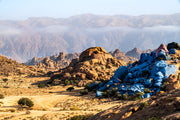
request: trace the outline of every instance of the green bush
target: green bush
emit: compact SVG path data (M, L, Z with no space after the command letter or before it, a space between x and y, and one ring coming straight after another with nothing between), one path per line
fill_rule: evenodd
M112 96L116 96L117 94L117 92L118 88L113 88L111 91L110 95Z
M144 95L144 93L142 92L138 92L136 95L140 97Z
M89 92L94 91L96 91L96 87L99 86L100 83L97 84L91 87L89 85L94 83L95 82L92 82L88 83L84 86L86 90L87 88Z
M106 91L102 93L102 95L105 99L106 98L111 96L111 91L107 90Z
M87 120L93 116L93 114L90 114L86 115L77 115L72 117L66 120Z
M6 78L4 78L3 81L6 82L9 80Z
M0 99L3 99L4 97L4 95L2 94L0 94Z
M119 100L122 100L122 98L121 94L117 94L116 98Z
M139 109L140 110L141 110L145 107L149 105L148 102L142 102L141 104L140 102Z
M129 97L130 96L126 93L127 94L123 94L122 98L123 100L127 100Z
M9 109L10 112L15 112L15 109Z
M88 91L92 91L92 87L89 87L90 84L92 84L92 83L88 83L83 87L86 89L88 89Z
M66 85L70 85L71 83L71 81L67 79L64 81L65 86Z
M73 89L74 91L74 87L68 87L66 90L71 92Z
M135 101L143 98L140 97L144 95L144 93L143 92L138 92L133 98L134 102Z
M170 83L168 82L163 82L162 87L161 85L161 90L165 91L166 90L166 86Z
M151 92L150 89L146 88L144 89L144 93L150 93Z
M45 84L41 83L39 83L38 86L38 88L44 88L45 86Z
M107 92L103 92L102 95L105 99L106 98L109 96Z
M32 102L29 98L22 98L18 100L18 104L22 106L26 106L30 107L34 106L33 100Z
M86 88L85 90L81 90L80 93L82 95L87 95L88 94L88 90Z
M70 80L70 84L76 86L78 85L79 81L77 80Z

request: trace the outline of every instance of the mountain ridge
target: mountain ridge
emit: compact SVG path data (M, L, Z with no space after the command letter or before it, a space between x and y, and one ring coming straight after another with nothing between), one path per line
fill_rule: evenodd
M117 15L111 16L86 14L84 15L73 16L68 18L31 18L26 20L20 21L10 21L0 20L0 53L6 56L9 56L14 59L20 62L24 62L34 57L43 57L48 56L59 53L61 51L68 53L80 52L90 47L102 46L104 48L108 51L119 49L124 52L129 50L135 47L142 50L149 48L150 49L156 48L158 44L164 43L165 44L173 41L177 42L180 38L180 24L179 22L180 18L180 14L166 15L149 15L135 16Z

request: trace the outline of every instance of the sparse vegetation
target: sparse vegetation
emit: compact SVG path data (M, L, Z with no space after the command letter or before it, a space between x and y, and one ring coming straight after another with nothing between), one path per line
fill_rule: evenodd
M139 109L140 110L141 110L145 108L145 107L149 105L148 102L142 102L141 104L140 102Z
M127 94L123 94L122 98L123 100L127 100L129 97L129 95Z
M79 110L81 109L77 106L72 106L71 105L70 110Z
M119 100L123 99L121 98L123 97L119 94L117 94L116 98Z
M144 89L144 93L150 93L151 92L150 89L146 88Z
M88 90L86 88L85 90L81 90L80 93L82 95L87 95L88 94Z
M45 86L45 84L43 83L39 83L38 86L38 88L44 88Z
M22 98L18 100L18 104L22 106L25 106L30 107L34 106L33 100L32 102L29 98Z
M74 116L68 119L69 120L87 120L93 116L93 114L90 114L86 115L80 115Z
M3 99L4 97L4 95L2 94L0 94L0 99Z
M161 87L161 88L164 92L166 90L166 86L170 83L168 82L163 82L163 83Z
M9 80L7 78L3 78L3 81L6 82Z
M93 85L95 86L90 87L89 85L95 83L93 82L89 83L88 83L84 86L86 90L87 88L89 92L94 91L96 91L96 88L100 83Z
M9 109L10 112L15 112L15 109Z
M77 85L79 81L77 80L72 80L66 79L64 82L65 87L67 85L73 85L77 86Z
M134 102L135 101L143 98L140 97L144 95L144 93L143 92L139 92L134 96L133 97ZM148 91L148 90L147 89L147 91Z
M113 88L111 91L111 96L116 96L117 94L117 92L118 88Z
M110 97L110 93L112 93L108 90L104 92L103 91L102 96L105 98Z
M74 91L74 87L68 87L66 90L71 92L73 89Z
M70 80L66 79L64 82L65 85L70 85L71 84Z

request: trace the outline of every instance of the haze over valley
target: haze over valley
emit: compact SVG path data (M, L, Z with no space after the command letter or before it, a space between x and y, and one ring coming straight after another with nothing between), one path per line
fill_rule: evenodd
M17 21L15 20L0 20L0 54L10 57L20 62L25 62L34 57L41 57L50 56L55 54L59 54L59 52L72 53L79 53L86 49L90 47L97 46L102 46L105 50L110 51L117 49L119 49L124 52L126 52L136 47L141 50L152 49L157 48L159 44L163 43L166 44L173 41L177 42L180 41L180 14L164 15L150 15L134 16L122 15L108 16L88 14L84 14L82 15L78 15L67 18L48 18L43 17L35 18L30 18L26 20Z

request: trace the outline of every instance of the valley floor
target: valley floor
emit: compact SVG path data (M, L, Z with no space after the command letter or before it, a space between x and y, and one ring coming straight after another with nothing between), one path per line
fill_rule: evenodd
M70 86L53 86L42 88L38 88L36 84L32 85L34 83L47 80L48 78L35 77L33 78L22 78L15 77L11 78L8 78L8 80L5 84L2 80L0 86L1 86L0 90L0 94L2 94L6 97L4 99L0 99L0 119L21 120L25 119L28 120L46 120L52 119L50 120L55 120L59 119L64 120L73 116L78 115L95 114L112 107L115 106L119 105L121 103L118 101L112 101L109 99L99 99L95 98L95 93L91 93L87 95L82 96L81 97L79 92L84 88L80 88L76 87L74 88L76 89L71 92L67 92L66 89ZM18 106L17 102L21 97L26 97L31 99L34 103L33 109L29 110L23 109L23 110ZM23 81L24 82L19 82L19 81ZM2 77L1 80L3 79Z

